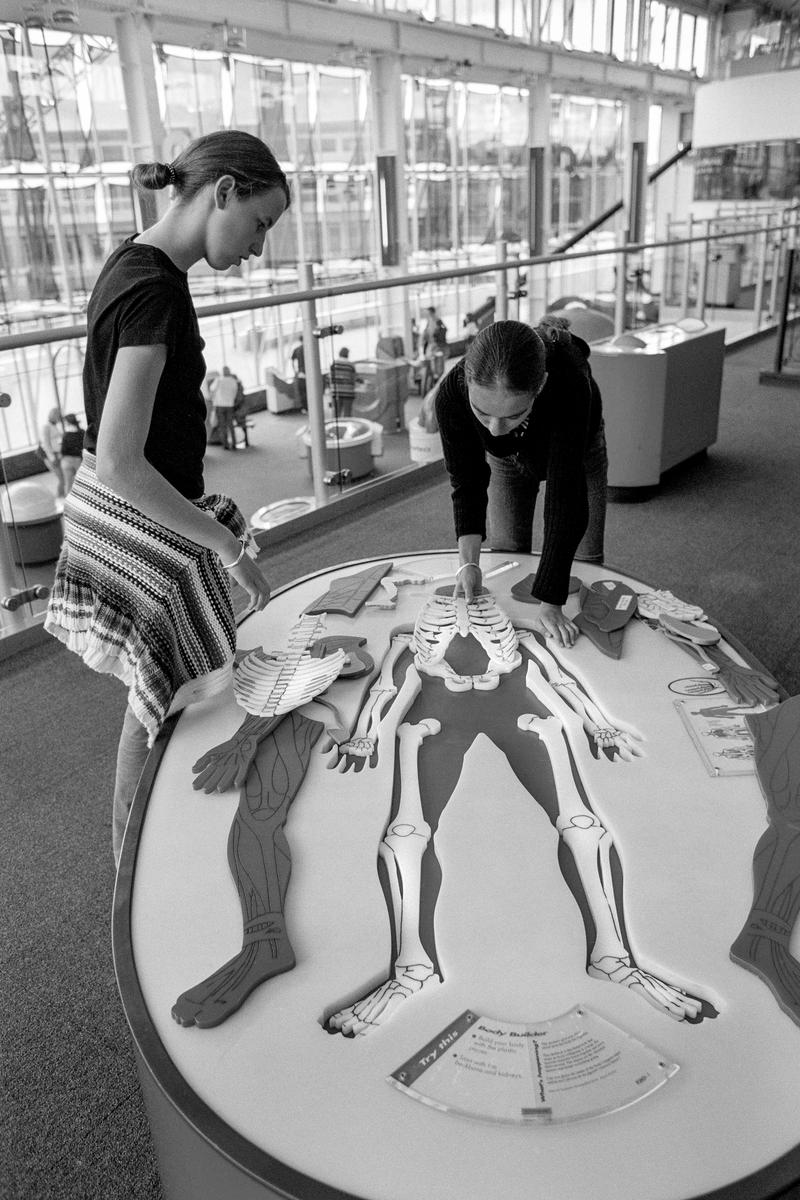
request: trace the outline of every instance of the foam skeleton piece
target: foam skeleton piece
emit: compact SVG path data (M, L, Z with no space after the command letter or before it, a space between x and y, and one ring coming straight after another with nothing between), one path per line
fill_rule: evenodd
M417 724L402 723L397 730L401 786L399 808L387 828L379 849L379 855L387 870L395 928L397 932L397 953L390 978L357 1002L340 1010L328 1019L326 1026L330 1032L338 1031L348 1036L361 1035L389 1019L402 1002L441 981L420 937L421 863L431 839L431 828L425 819L419 785L418 755L423 739L440 732L441 724L432 717Z
M234 690L237 701L247 712L257 716L268 717L284 714L321 694L339 676L347 658L345 650L340 648L331 655L319 658L311 655L311 644L322 636L324 629L324 619L308 616L301 619L290 633L289 644L286 650L268 652L260 649L250 652L239 663L234 673Z
M619 903L616 896L611 863L612 838L609 832L592 809L586 805L576 786L567 748L567 740L573 740L573 753L577 753L576 736L583 736L577 716L546 685L533 667L527 675L528 686L554 715L543 718L528 713L518 719L518 728L535 734L545 744L554 776L558 801L557 832L573 857L594 925L594 942L588 949L586 970L589 976L629 988L659 1010L678 1021L696 1021L702 1012L703 1002L677 986L642 968L636 963L624 938Z
M508 618L497 605L492 595L485 593L470 601L450 595L436 594L423 608L414 627L415 663L418 669L428 675L441 677L450 691L493 690L498 686L500 675L513 671L522 661L517 646L517 636ZM472 634L485 651L489 661L486 672L479 675L467 676L457 674L444 658L448 648L456 636L466 637Z
M637 600L638 616L657 621L661 615L666 615L684 622L696 622L705 620L704 610L700 606L681 600L668 590L662 589L653 591L638 593Z
M627 943L622 916L621 870L609 833L591 806L591 793L584 780L596 767L587 738L606 717L596 699L565 672L530 630L515 631L490 597L485 604L428 603L421 613L412 638L395 636L389 655L364 709L373 735L356 752L374 767L378 742L398 741L399 791L378 854L388 876L389 905L398 953L384 982L326 1017L325 1028L351 1036L365 1034L387 1022L399 1006L443 978L436 938L434 915L439 874L433 851L434 828L460 777L461 758L479 733L493 737L533 799L539 798L576 865L577 877L564 875L587 921L587 973L639 993L653 1007L675 1019L695 1022L717 1013L711 1004L637 964ZM503 689L488 727L486 711L469 704L468 693L489 674L451 674L439 668L448 647L459 637L479 639L484 639L459 659L467 670L493 652L502 665L494 685ZM464 704L466 726L450 725L448 741L439 756L426 740L440 731L443 712L454 718ZM513 720L518 713L517 727L536 735L547 754L530 754L522 739L508 739L502 724ZM514 662L521 664L520 645L529 661L524 683L545 716L525 711L531 699L513 678ZM640 736L630 729L615 732L620 758L634 759ZM340 770L359 765L352 749L344 754ZM404 667L402 650L414 651L414 662ZM406 672L400 689L390 681ZM421 774L420 755L425 754L425 774Z
M344 772L352 767L359 771L366 765L374 767L377 762L379 742L386 740L387 735L384 726L384 717L388 709L397 710L402 707L405 714L419 689L419 675L407 673L400 697L393 678L394 668L400 656L411 646L411 635L400 630L391 639L389 649L382 663L379 675L373 683L352 734L334 748L328 767ZM412 687L416 688L411 696L410 691Z
M629 723L618 717L610 716L601 706L600 701L592 697L564 667L554 653L547 647L542 645L531 631L519 630L519 643L536 662L549 685L579 718L585 733L598 755L601 751L629 762L644 755L642 735ZM535 690L530 684L532 666L528 667L529 688Z

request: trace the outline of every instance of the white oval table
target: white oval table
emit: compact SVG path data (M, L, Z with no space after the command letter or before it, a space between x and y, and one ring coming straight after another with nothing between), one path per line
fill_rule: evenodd
M330 1035L324 1019L386 978L391 953L390 922L375 864L389 813L394 754L362 772L332 770L320 738L284 829L293 862L285 909L297 966L255 988L236 1013L212 1028L183 1027L170 1014L177 997L236 953L242 941L242 915L225 852L239 791L208 795L193 788L192 764L235 732L244 715L231 692L196 705L168 723L149 758L126 835L114 902L114 960L168 1200L248 1200L255 1197L471 1200L690 1200L767 1200L800 1180L800 1031L759 978L732 961L729 952L753 901L753 851L767 824L767 808L754 769L714 774L678 707L702 689L703 669L683 650L636 618L625 627L621 657L612 660L581 636L568 659L610 711L626 719L641 739L642 756L612 762L602 754L586 769L592 801L613 839L623 868L625 930L639 962L705 998L717 1015L696 1023L673 1020L630 989L587 976L585 925L558 867L559 840L548 818L489 737L478 737L464 758L464 769L439 824L435 848L443 871L434 925L445 979L363 1037ZM417 1102L387 1078L465 1010L525 1026L558 1018L580 1004L679 1066L677 1073L638 1102L589 1120L528 1124L479 1121ZM452 551L348 563L286 587L239 631L240 648L281 649L304 611L336 579L393 560L396 572L438 576L458 566ZM439 583L399 586L396 609L363 606L355 616L328 615L326 634L356 634L379 664L397 627L411 625ZM521 555L519 567L489 581L498 604L517 627L531 626L535 608L512 598L511 587L537 565ZM356 717L366 687L354 681L336 683L329 693L349 721ZM585 583L616 578L643 592L648 586L606 568L580 568ZM753 662L730 638L726 644L740 662ZM509 557L486 554L484 571Z

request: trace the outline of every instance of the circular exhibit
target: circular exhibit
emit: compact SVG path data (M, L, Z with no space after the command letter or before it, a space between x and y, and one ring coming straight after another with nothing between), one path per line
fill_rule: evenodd
M314 496L302 496L284 499L272 502L257 509L250 519L250 526L257 530L269 530L287 521L306 515L314 510L317 505Z
M800 861L795 845L798 707L730 635L692 603L607 568L574 564L579 583L565 606L582 631L573 649L561 649L536 631L536 605L517 598L539 560L484 552L482 593L469 602L452 595L458 556L444 551L349 563L287 586L238 630L242 657L231 689L170 719L150 756L128 825L115 895L114 960L168 1200L271 1197L378 1200L529 1200L533 1194L553 1200L766 1200L800 1181L800 1001L794 921Z

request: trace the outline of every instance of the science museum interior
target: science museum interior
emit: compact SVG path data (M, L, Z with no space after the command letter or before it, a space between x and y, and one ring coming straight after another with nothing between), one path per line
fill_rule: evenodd
M800 651L797 446L800 427L800 8L788 0L233 0L221 13L203 0L4 0L0 7L0 722L6 969L3 1194L40 1200L217 1200L263 1198L649 1200L800 1198L800 933L800 810ZM289 204L254 252L220 268L199 257L185 273L202 345L206 497L233 496L247 529L236 533L272 589L255 612L241 581L225 573L235 627L227 687L158 719L117 862L112 852L112 794L130 670L111 668L50 627L72 516L80 501L91 295L108 259L126 238L153 229L180 200L172 166L189 144L219 131L241 130L267 143L288 183ZM438 417L471 348L502 322L567 331L581 346L601 399L608 456L604 556L574 561L564 610L578 640L564 647L543 626L536 590L556 522L544 483L525 549L483 542L480 587L465 589L453 447ZM173 186L143 191L133 168L165 163Z

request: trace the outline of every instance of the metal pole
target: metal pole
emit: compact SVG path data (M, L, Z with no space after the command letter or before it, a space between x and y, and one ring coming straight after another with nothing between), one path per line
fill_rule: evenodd
M754 331L758 331L761 327L767 258L768 236L766 226L768 218L764 219L765 228L758 236L758 262L754 303Z
M774 373L779 376L782 371L788 314L790 303L795 250L790 248L787 252L783 298L776 342L774 365Z
M692 265L692 242L688 241L685 247L686 256L684 265L683 282L683 292L681 304L681 316L685 317L689 315ZM693 238L693 221L690 216L687 221L687 239Z
M508 320L508 296L507 271L500 270L495 272L495 283L496 293L495 314L497 320ZM497 263L506 263L506 242L500 239L495 242L495 255Z
M709 241L711 230L711 221L707 220L705 224L706 230L704 239L702 243L702 254L696 301L696 314L699 319L704 319L705 310L708 273L708 263Z
M4 521L0 515L0 599L13 595L19 589L18 574L12 552L10 533ZM11 630L17 630L23 628L26 623L22 612L18 610L7 610L0 604L0 627L6 626ZM8 408L11 403L11 397L6 393L1 393L0 398L0 408ZM8 497L7 486L6 487L6 497Z
M38 93L31 97L35 116L35 127L41 163L45 170L45 185L51 208L51 218L57 259L62 278L62 297L65 304L72 310L73 302L70 278L68 253L61 220L61 210L56 190L44 121L44 110ZM27 28L23 23L21 27L21 37L24 54L29 58L33 58L30 40Z
M318 508L324 506L327 502L324 478L326 471L326 441L324 417L322 380L318 341L312 334L317 325L315 301L313 297L302 302L303 326L303 341L306 381L311 468L315 500ZM312 290L314 286L313 263L299 263L299 275L302 289L306 291Z
M778 309L778 292L780 276L781 254L781 248L780 235L776 235L773 243L772 258L772 272L768 313L773 320L776 317Z
M616 337L625 331L626 325L626 295L627 253L623 250L616 258L615 304L614 313L614 333Z

